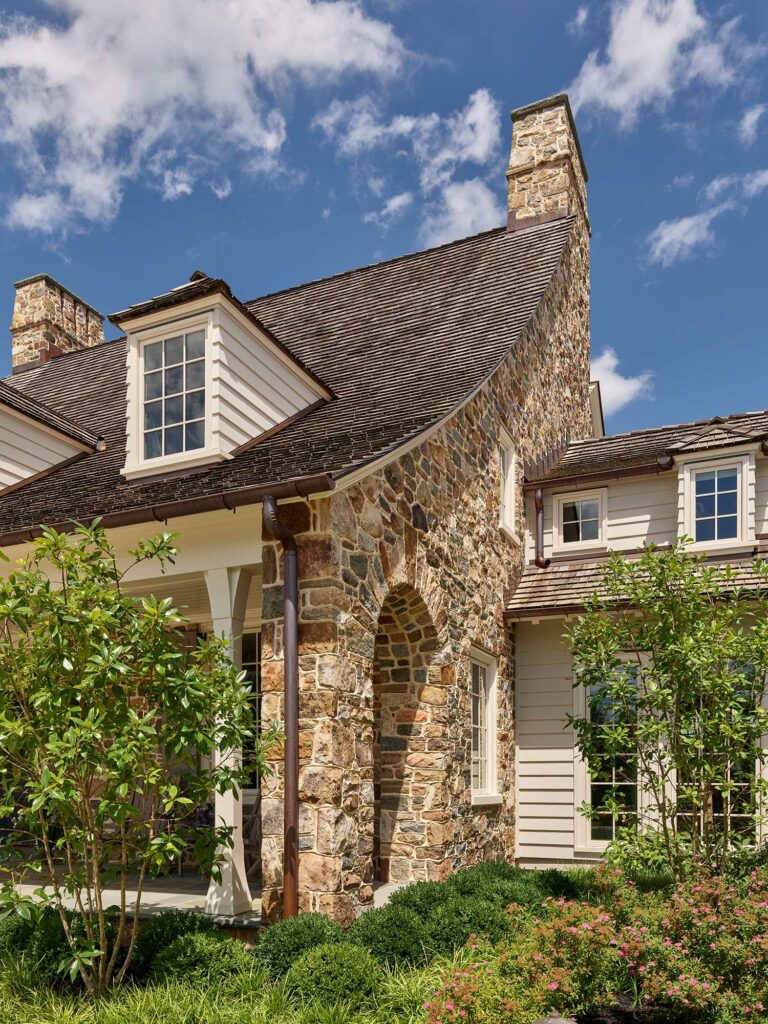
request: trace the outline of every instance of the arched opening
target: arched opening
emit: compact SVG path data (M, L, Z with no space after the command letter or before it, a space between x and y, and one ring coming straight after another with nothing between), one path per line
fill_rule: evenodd
M379 615L373 672L374 732L373 739L374 795L373 878L378 883L403 882L430 877L428 863L433 857L429 813L444 802L445 760L442 717L445 713L439 666L435 664L438 639L432 618L421 596L410 586L399 586L388 595Z

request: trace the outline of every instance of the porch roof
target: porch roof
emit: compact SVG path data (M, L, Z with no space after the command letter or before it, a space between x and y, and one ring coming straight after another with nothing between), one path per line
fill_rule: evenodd
M121 475L126 449L126 366L125 339L57 357L46 364L15 374L6 384L77 421L105 439L106 448L0 499L0 544L44 522L54 524L122 513L127 523L138 511L182 501L190 504L232 491L326 474L340 477L392 452L450 414L492 374L520 336L538 306L567 245L574 218L565 218L513 233L498 229L435 248L292 288L245 303L252 314L331 389L335 397L232 459L189 473L126 481Z

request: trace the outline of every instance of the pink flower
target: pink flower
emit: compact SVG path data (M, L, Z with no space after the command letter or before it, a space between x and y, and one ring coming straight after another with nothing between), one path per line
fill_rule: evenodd
M559 983L555 982L551 982L545 987L550 991L554 991L558 989L559 987Z

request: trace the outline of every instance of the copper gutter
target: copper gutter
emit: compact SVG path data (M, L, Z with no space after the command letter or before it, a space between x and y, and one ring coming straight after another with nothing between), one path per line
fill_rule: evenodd
M534 564L540 568L547 568L550 564L550 560L544 557L543 523L544 513L543 489L540 484L535 490L536 535L536 543Z
M87 517L80 522L91 523L98 519L105 529L150 522L165 522L169 519L224 509L233 510L238 507L260 503L268 496L276 498L306 497L311 494L332 491L336 485L334 479L325 473L282 482L232 489L205 496L135 507L97 517ZM28 542L41 535L42 527L34 527L0 534L0 546L6 547ZM72 532L77 522L71 519L61 523L47 524L59 532Z
M299 830L298 761L299 718L298 707L298 579L296 538L279 518L275 496L268 495L263 498L263 517L265 526L282 542L284 553L283 629L284 678L284 787L283 916L287 918L298 914L298 834Z
M620 478L657 474L667 471L671 468L671 461L668 465L665 457L660 455L659 460L650 463L632 467L619 468L612 470L559 477L552 477L537 481L529 480L524 483L524 488L527 492L543 486L549 489L554 489L586 483L596 483Z

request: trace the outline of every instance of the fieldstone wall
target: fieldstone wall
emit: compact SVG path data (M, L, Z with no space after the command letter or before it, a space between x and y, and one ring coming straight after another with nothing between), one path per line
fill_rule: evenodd
M12 366L17 367L49 359L57 355L78 349L94 346L104 341L103 316L53 279L46 275L39 275L16 283L16 291L11 329L12 339Z
M310 503L286 505L282 511L298 534L300 594L300 896L302 908L324 911L345 922L371 903L375 878L441 878L461 866L492 857L513 855L515 838L513 680L513 642L504 623L505 595L520 576L523 554L520 545L500 528L500 430L511 435L522 464L536 460L569 437L590 436L588 319L589 315L588 232L584 219L577 220L561 263L542 302L517 345L486 385L458 412L413 449L355 483ZM498 806L472 806L470 772L470 652L473 645L493 655L497 664ZM265 535L262 675L264 720L282 716L282 574L280 545ZM263 908L267 918L278 915L282 873L282 783L279 759L263 787ZM523 496L517 495L518 533L522 535Z

